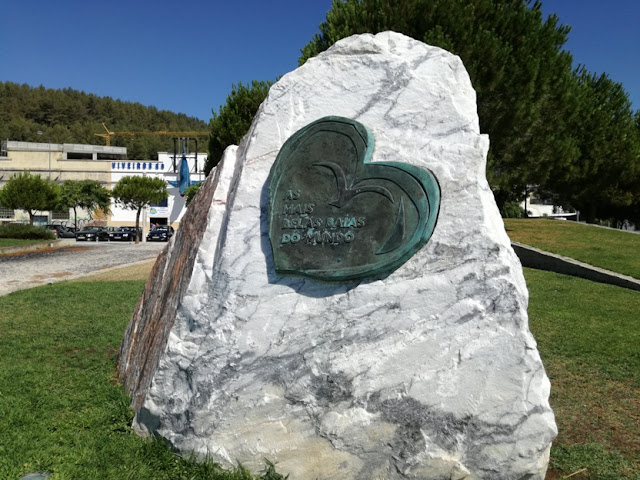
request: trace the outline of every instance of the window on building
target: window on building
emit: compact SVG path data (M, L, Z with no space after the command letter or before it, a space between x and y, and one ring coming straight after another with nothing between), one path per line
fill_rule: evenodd
M0 205L0 218L5 219L13 219L14 217L14 210L12 209L7 208L2 205Z
M97 159L100 160L120 160L124 157L123 156L122 154L118 154L104 153L98 152L97 155Z
M168 207L168 198L162 201L157 204L153 204L149 206L153 207Z
M52 220L68 220L70 219L69 210L67 209L68 210L54 211L52 213Z
M67 155L67 159L70 160L92 160L94 155L90 152L68 152Z

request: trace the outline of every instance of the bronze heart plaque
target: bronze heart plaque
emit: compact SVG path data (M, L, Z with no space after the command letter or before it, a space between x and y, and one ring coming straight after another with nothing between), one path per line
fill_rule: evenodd
M404 263L428 241L435 227L439 210L440 190L435 176L428 170L408 164L389 162L370 162L374 146L373 134L363 125L351 119L331 116L320 119L299 130L285 142L270 171L268 216L270 237L276 273L288 275L299 275L326 281L339 281L386 275Z

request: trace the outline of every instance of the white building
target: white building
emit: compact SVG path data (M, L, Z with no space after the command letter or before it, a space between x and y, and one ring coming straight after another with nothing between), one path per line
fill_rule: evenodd
M576 212L565 212L562 206L555 205L551 198L545 199L541 198L533 191L528 194L527 199L521 202L520 205L523 210L526 210L528 218L537 218L546 217L576 220L578 213Z
M158 152L158 161L119 161L111 163L111 182L113 187L124 176L148 176L162 178L169 184L168 188L169 196L167 200L159 205L153 205L141 213L141 222L146 230L152 224L163 225L170 225L177 228L186 209L185 198L180 196L178 187L171 186L170 182L178 183L178 175L182 155L178 155L175 160L175 170L173 153L165 152ZM207 157L207 153L197 153L197 163L194 152L186 155L192 182L200 182L205 179L204 168ZM135 225L136 210L126 210L116 205L112 199L110 226Z

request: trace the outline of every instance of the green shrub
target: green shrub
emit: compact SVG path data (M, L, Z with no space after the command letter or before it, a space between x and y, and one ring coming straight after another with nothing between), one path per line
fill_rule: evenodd
M191 202L195 197L199 190L202 184L198 183L187 187L185 191L186 205L189 206Z
M53 240L56 238L53 232L42 227L25 224L7 224L5 225L0 225L0 238L20 239L29 240L36 240L40 239L47 240Z
M524 218L525 214L524 209L521 207L519 202L513 201L509 201L504 204L501 210L501 216L504 218Z

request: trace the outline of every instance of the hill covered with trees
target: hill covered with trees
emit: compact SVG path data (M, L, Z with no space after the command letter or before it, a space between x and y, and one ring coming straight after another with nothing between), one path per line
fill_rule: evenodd
M106 97L102 97L69 88L61 89L48 89L42 86L36 87L8 82L0 82L0 139L7 140L37 142L67 143L104 144L105 139L93 135L97 133L106 133L101 123L105 123L111 131L127 132L132 131L207 131L207 123L194 117L146 106L139 103L127 102ZM173 141L171 137L151 136L129 137L113 136L110 141L112 146L126 146L130 159L156 159L158 151L173 151ZM199 150L206 151L207 137L200 137Z

